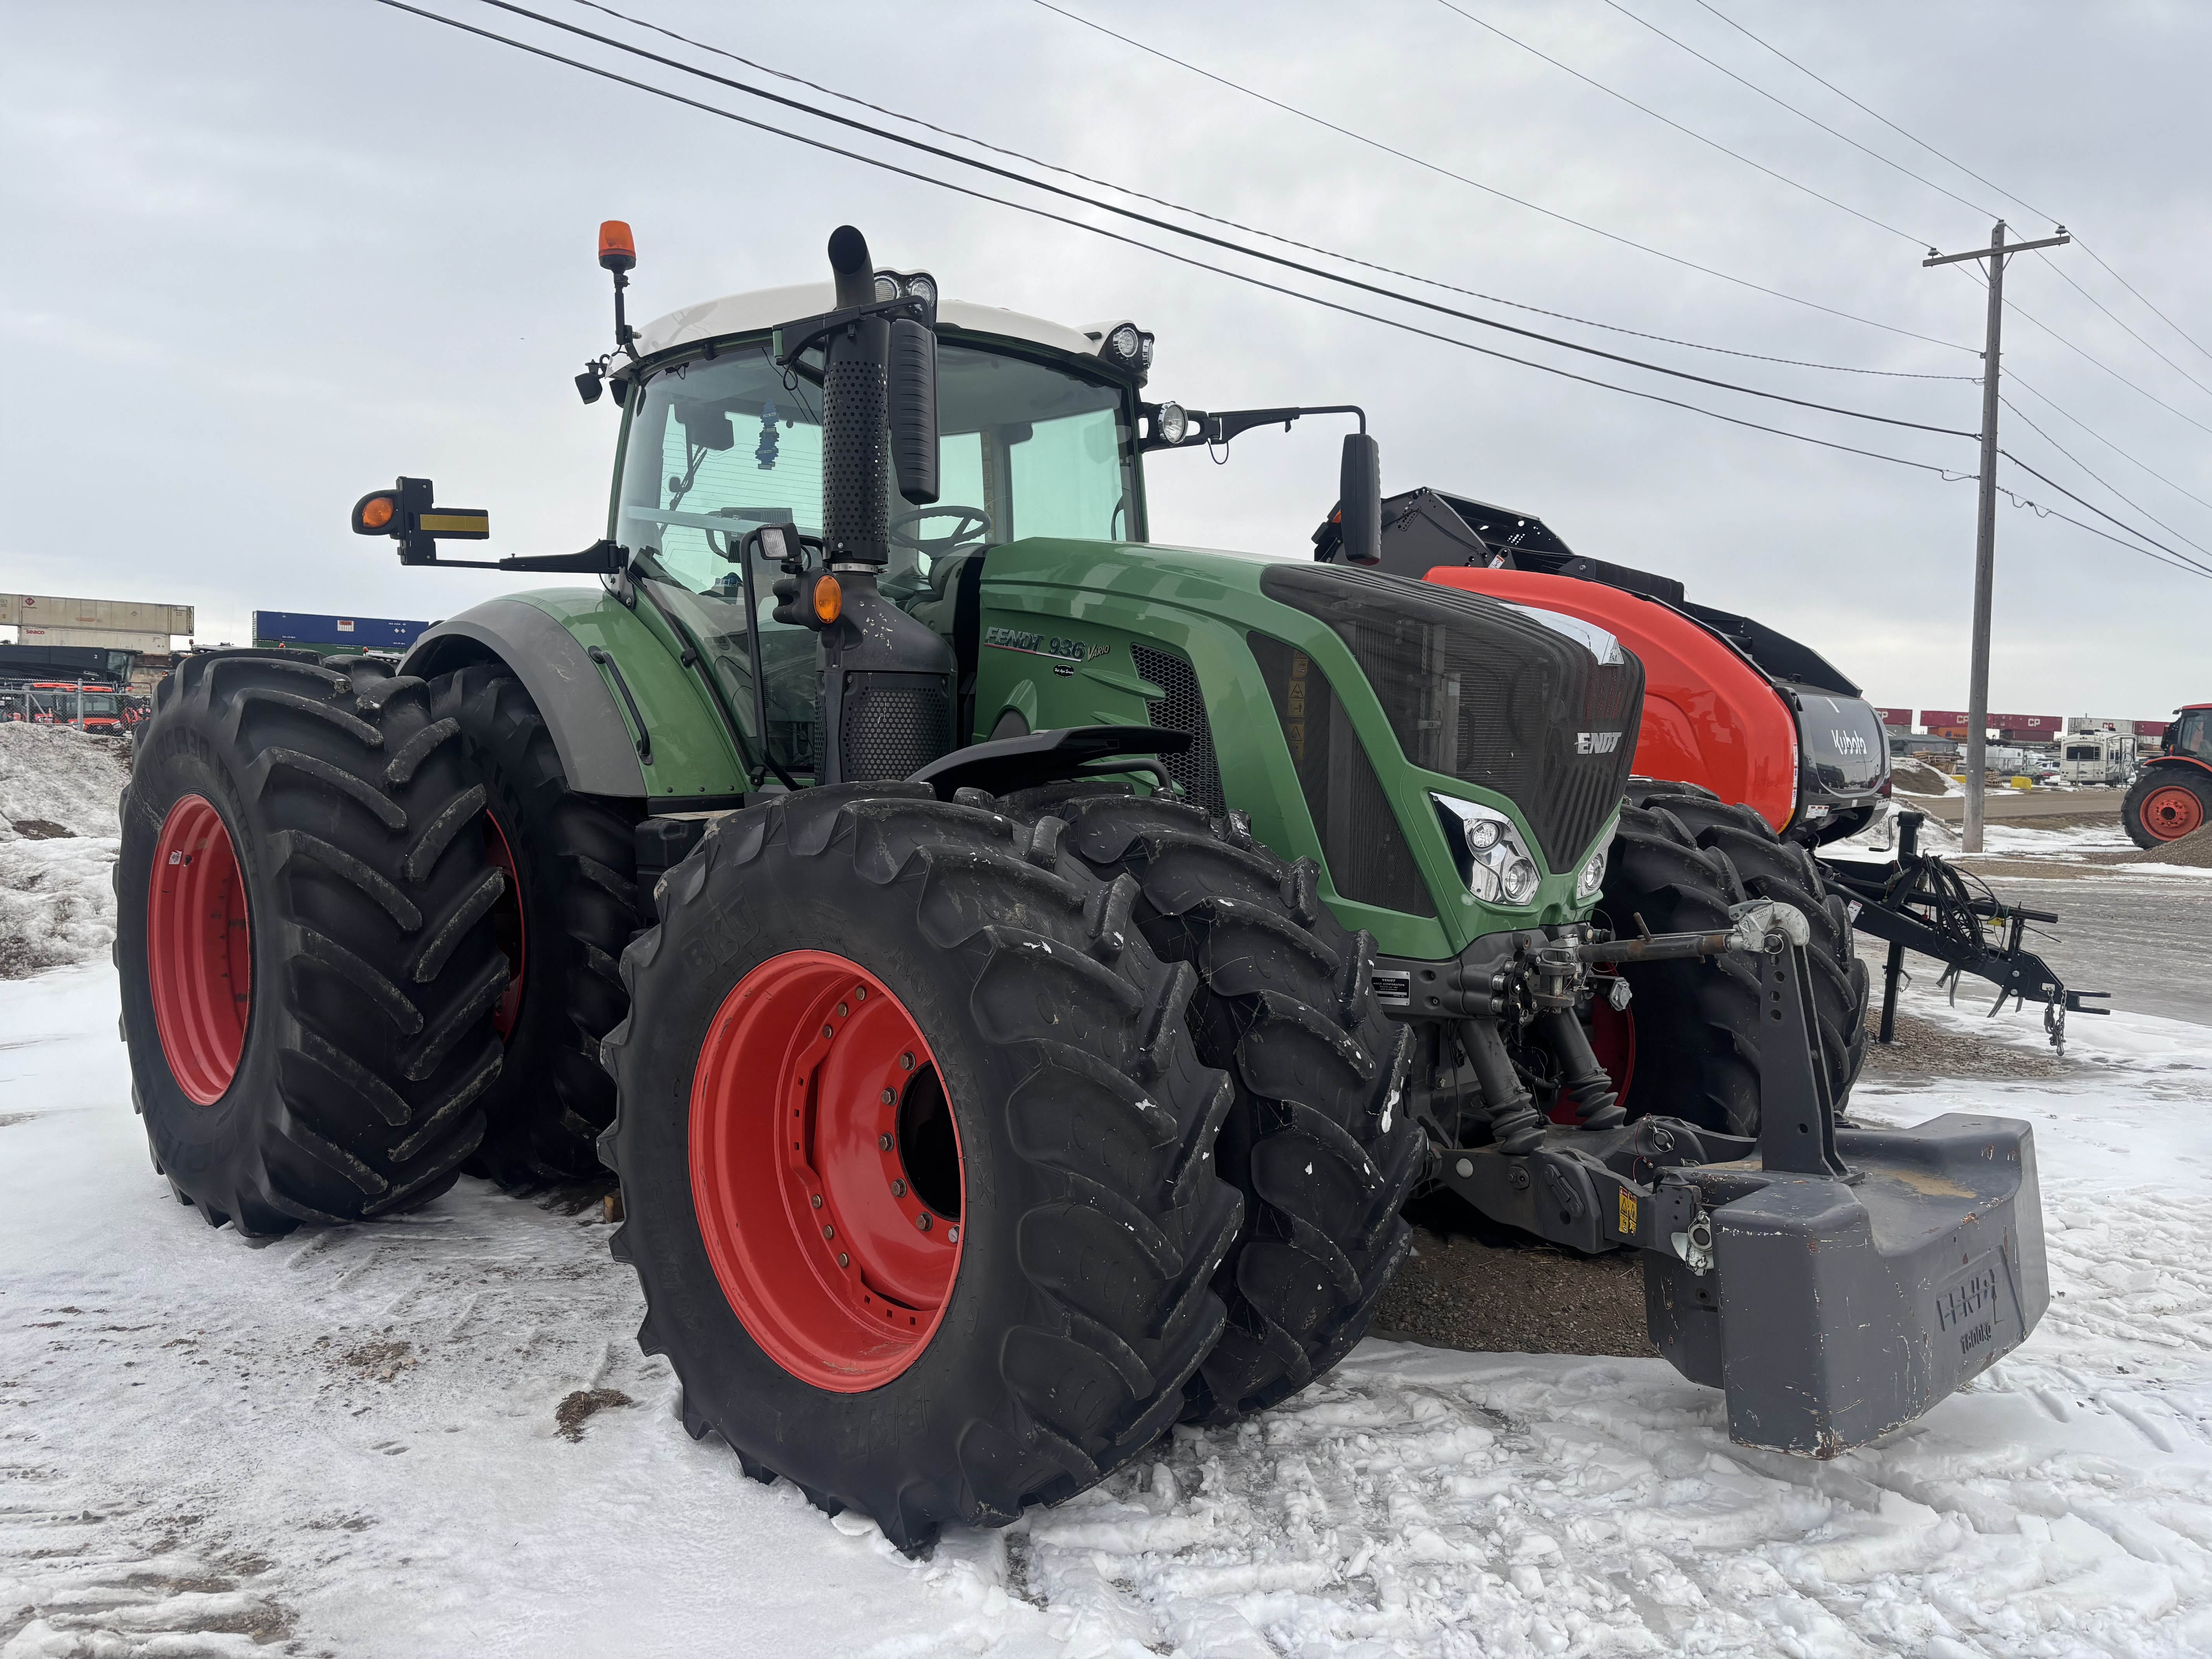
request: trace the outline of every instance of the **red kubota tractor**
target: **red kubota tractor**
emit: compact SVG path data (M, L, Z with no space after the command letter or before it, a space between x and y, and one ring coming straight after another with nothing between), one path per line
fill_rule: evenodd
M2200 703L2177 709L2175 720L2169 726L2165 753L2148 763L2124 799L2121 813L2123 827L2139 848L2148 850L2178 840L2212 823L2212 703Z

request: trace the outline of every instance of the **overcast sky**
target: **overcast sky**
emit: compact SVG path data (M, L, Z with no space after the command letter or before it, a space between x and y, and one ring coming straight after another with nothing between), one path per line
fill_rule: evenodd
M1370 412L1389 491L1427 483L1540 514L1578 550L1679 576L1696 599L1744 611L1814 643L1883 704L1964 705L1975 486L1738 427L1434 342L833 156L366 1L7 0L0 139L0 586L198 605L203 642L244 640L255 607L440 618L514 580L411 570L344 528L352 500L402 472L434 477L442 500L492 509L497 552L568 550L603 533L616 417L579 404L568 379L608 341L607 281L592 258L598 221L628 218L640 244L633 315L824 274L827 232L854 222L884 265L933 270L948 294L1075 323L1129 315L1159 335L1152 392L1202 407L1359 401ZM2212 8L2177 4L1777 4L1774 0L1472 0L1215 6L1064 0L1065 9L1291 106L1278 109L1025 0L773 7L626 0L621 9L890 107L1201 211L1435 281L1646 334L1886 374L1794 368L1559 322L1384 276L1387 285L1756 388L1971 432L1980 391L1978 375L1984 292L1921 257L1984 244L1997 212L2028 237L2063 222L2186 333L2212 347L2207 169ZM2004 447L2100 507L2212 564L2212 362L2077 247L2014 261L2006 325ZM1993 708L2148 717L2212 695L2212 582L2010 506L2000 511ZM1222 468L1193 451L1150 463L1154 539L1296 552L1334 496L1338 424L1245 435ZM1972 442L1806 410L1571 356L1231 258L1223 263L1449 334L1767 424L1970 474ZM468 0L428 6L812 134L822 125ZM1988 181L1921 149L1729 26L1723 13ZM1853 149L1645 28L1640 18L1936 186ZM1539 59L1470 15L1807 189L1778 179ZM1444 177L1446 171L1735 279L1706 275ZM537 0L545 13L645 43L651 37L568 0ZM2104 523L2008 465L1999 477L2036 501ZM1310 114L1419 160L1403 161L1305 118Z

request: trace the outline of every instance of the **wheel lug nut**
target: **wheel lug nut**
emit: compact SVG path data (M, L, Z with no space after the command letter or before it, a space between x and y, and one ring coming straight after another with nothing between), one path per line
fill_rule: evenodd
M889 1133L879 1135L878 1139L879 1150L888 1152L892 1149L894 1144L893 1138Z
M946 1237L947 1242L952 1243L957 1243L959 1237L959 1228L955 1225L947 1229Z
M900 1064L902 1069L908 1070L914 1069L915 1063L915 1057L910 1052L901 1054Z
M812 1207L818 1209L822 1207L823 1200L819 1194L811 1194L811 1201Z
M856 988L852 999L857 1002L865 1001L867 993L865 987Z
M849 1256L847 1253L840 1252L837 1256L837 1261L841 1269L849 1267Z
M891 1184L891 1191L895 1197L903 1197L907 1191L907 1186L902 1179L894 1179Z
M845 1018L849 1016L849 1007L848 1004L841 1002L837 1006L836 1012L839 1018Z
M880 1097L881 1103L887 1106L893 1104L896 1098L895 1091L888 1088L881 1091Z
M834 1036L834 1027L825 1024L822 1029L822 1036L824 1040L831 1039Z
M929 1231L933 1224L932 1217L925 1211L916 1217L916 1224L919 1229L925 1231Z
M834 1225L825 1224L823 1231L825 1240L834 1239L835 1236Z

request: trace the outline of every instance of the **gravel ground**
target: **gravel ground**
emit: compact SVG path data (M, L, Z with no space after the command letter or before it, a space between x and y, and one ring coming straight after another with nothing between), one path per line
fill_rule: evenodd
M1649 1357L1657 1352L1645 1334L1642 1268L1633 1252L1589 1258L1546 1244L1491 1244L1455 1228L1448 1232L1427 1226L1417 1228L1415 1254L1402 1266L1376 1313L1373 1334L1462 1351Z

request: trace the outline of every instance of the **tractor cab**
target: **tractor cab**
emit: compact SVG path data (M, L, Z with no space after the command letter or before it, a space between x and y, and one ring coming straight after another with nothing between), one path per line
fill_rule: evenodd
M817 544L823 532L823 352L811 348L786 367L776 362L775 329L793 318L830 312L834 290L824 283L739 294L678 311L640 330L608 535L632 555L632 572L688 623L726 699L739 712L755 707L749 635L758 638L767 751L793 774L812 774L817 629L777 617L773 588L781 567L747 536L763 526L789 526L799 545ZM959 556L1030 537L1141 543L1146 536L1138 441L1146 412L1139 398L1151 340L1124 323L1086 333L1014 312L936 299L926 286L936 325L937 501L918 507L887 502L888 559L878 580L884 596L910 613L939 623L946 577ZM877 291L929 281L879 273Z

